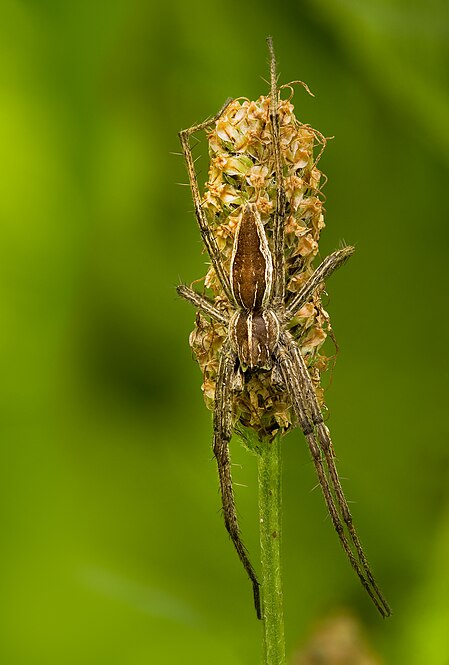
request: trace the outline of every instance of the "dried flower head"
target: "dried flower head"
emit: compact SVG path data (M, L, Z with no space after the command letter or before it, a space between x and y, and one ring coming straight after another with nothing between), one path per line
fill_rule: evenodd
M271 222L276 199L275 163L270 125L270 96L262 96L256 101L239 99L231 102L208 135L210 166L202 202L219 248L225 269L229 271L236 228L247 203L253 203L257 208L269 239L272 235ZM280 130L280 145L286 196L285 235L286 292L297 293L312 273L321 231L324 227L324 211L320 186L321 174L316 164L325 144L325 138L317 131L297 120L291 100L280 100L278 107ZM286 432L293 424L289 398L273 379L271 370L251 374L248 369L243 388L235 397L235 425L253 428L260 437L272 436L279 430ZM319 352L330 330L329 318L322 305L319 291L311 299L292 320L290 331L299 345L308 365L321 405L323 400L323 392L320 386L320 373L328 366L328 358ZM216 378L218 366L217 354L228 333L223 326L199 313L190 340L191 347L203 373L203 393L207 407L213 410ZM219 308L229 309L212 266L205 277L204 283Z
M203 389L207 405L214 411L213 451L217 462L225 525L252 584L257 618L281 616L279 604L270 600L280 597L280 584L265 586L261 604L260 584L240 536L234 499L229 444L234 428L259 456L260 495L269 516L261 537L262 551L271 550L273 532L266 525L278 520L278 501L273 498L279 488L279 445L271 445L271 438L298 424L303 431L331 519L350 563L383 618L392 613L376 583L352 521L335 464L332 440L322 414L323 392L319 381L329 359L320 351L327 335L332 335L328 316L320 303L324 281L354 253L354 247L341 248L325 258L316 269L312 268L324 222L318 162L326 142L320 133L296 120L290 100L281 100L277 84L276 65L272 40L267 38L270 55L270 95L253 102L246 100L229 101L213 119L179 132L187 167L197 221L211 264L204 281L209 294L201 294L186 285L178 285L177 292L199 310L190 343L204 374ZM202 197L199 190L190 143L191 134L203 129L208 131L210 162L209 178ZM279 569L279 558L272 559L272 570ZM321 147L315 158L315 146Z

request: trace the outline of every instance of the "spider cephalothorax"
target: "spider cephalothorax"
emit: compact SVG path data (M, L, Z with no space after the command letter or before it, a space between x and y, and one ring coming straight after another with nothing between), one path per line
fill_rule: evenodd
M299 424L306 439L331 519L350 562L380 613L388 617L390 610L374 579L356 533L335 465L333 447L322 413L322 392L319 385L320 371L326 367L327 359L319 350L330 329L329 319L322 306L320 296L325 279L353 253L353 247L346 247L331 254L314 271L312 262L317 253L320 232L324 225L319 185L320 177L313 151L315 142L326 143L320 133L296 120L291 103L280 98L273 49L269 39L271 62L271 94L255 102L230 100L214 118L179 133L187 165L197 220L211 264L205 283L210 295L201 294L184 285L178 287L178 293L197 307L198 315L190 342L204 375L203 388L207 405L214 411L214 453L217 460L225 524L240 558L252 582L257 616L261 616L258 580L240 536L233 493L228 445L234 428L252 428L261 439L267 440ZM204 129L208 131L211 164L208 183L202 197L198 187L190 145L190 135Z

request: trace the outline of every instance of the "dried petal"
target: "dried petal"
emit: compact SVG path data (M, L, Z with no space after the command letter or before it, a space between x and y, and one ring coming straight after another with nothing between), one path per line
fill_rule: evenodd
M247 182L253 187L257 188L261 188L265 186L265 180L268 174L268 168L264 165L254 165L247 174Z
M300 237L299 241L297 246L296 253L302 256L308 256L312 254L315 255L318 250L318 244L313 238L311 234L307 234L307 235Z

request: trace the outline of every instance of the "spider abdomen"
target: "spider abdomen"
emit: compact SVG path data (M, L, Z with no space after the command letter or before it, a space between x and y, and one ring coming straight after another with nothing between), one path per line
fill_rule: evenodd
M237 311L230 320L230 337L232 345L239 358L240 363L243 369L249 368L254 369L258 368L269 369L272 365L272 355L279 338L280 328L277 316L270 310L263 310L254 312Z

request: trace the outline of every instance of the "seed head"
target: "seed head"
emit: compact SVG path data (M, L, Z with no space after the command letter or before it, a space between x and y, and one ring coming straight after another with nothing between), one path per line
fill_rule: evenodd
M272 236L272 217L276 199L275 163L270 122L270 96L261 96L257 101L233 100L208 134L210 166L202 202L211 228L215 236L225 269L229 272L235 232L245 206L251 201L258 210L269 240ZM278 99L281 153L286 201L285 230L285 270L286 296L297 292L312 274L321 231L324 227L323 197L320 190L321 173L316 165L327 140L320 133L297 119L291 101ZM252 372L248 370L243 390L237 393L234 402L236 427L252 427L260 437L274 436L280 429L284 433L293 425L293 419L289 399L282 386L271 380L271 370ZM326 369L329 360L320 350L330 330L329 318L322 306L320 293L315 293L309 302L301 308L292 321L290 330L304 355L321 404L323 400L323 392L320 386L320 373ZM195 326L190 338L190 345L203 373L203 393L207 407L213 409L219 350L227 336L225 327L198 313ZM211 266L203 283L218 307L227 309L228 305L214 271Z

